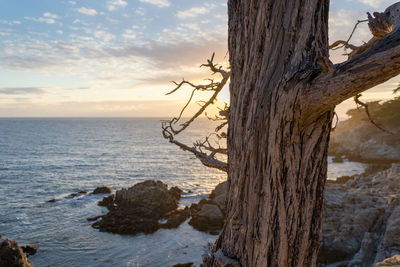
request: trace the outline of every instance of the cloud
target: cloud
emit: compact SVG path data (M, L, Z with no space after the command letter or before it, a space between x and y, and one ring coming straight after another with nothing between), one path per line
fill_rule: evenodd
M127 4L127 2L123 0L116 0L108 2L107 8L109 11L113 11L120 7L125 7Z
M386 8L393 4L393 1L389 0L359 0L359 2L363 3L375 8Z
M0 24L3 24L11 26L13 25L17 25L21 24L21 22L16 20L12 21L0 20Z
M129 43L121 47L111 48L107 49L111 56L121 58L134 57L145 58L155 66L161 69L186 66L193 66L203 62L211 55L213 51L217 53L217 55L225 55L227 50L225 40L221 39L208 41L204 40L195 42L183 40L173 43L164 43L159 41L149 40L145 45L129 44Z
M49 24L53 24L57 21L54 20L58 18L58 16L57 15L50 13L47 12L43 14L43 17L36 18L30 17L24 17L24 19L33 21L37 22L41 22Z
M203 6L199 7L195 7L182 11L178 11L177 16L177 17L181 19L194 18L201 15L208 13L211 9L215 8L215 5L211 4L206 4Z
M155 5L158 7L162 8L163 7L167 7L171 5L171 3L167 0L138 0L143 3L147 3Z
M28 94L41 95L46 93L46 92L43 88L37 87L8 87L6 88L0 88L0 94L7 95L24 95Z
M98 13L95 9L83 7L78 8L76 10L80 13L86 15L93 16L98 14Z
M51 13L47 12L43 14L43 16L49 18L56 19L59 17L55 14L53 14Z

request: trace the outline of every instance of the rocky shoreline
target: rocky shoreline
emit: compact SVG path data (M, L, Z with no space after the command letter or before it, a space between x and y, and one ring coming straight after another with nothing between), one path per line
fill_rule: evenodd
M382 262L391 262L400 259L400 163L390 165L376 165L367 169L364 174L337 178L337 181L328 181L325 194L325 217L323 227L323 238L317 266L389 266ZM167 189L167 185L157 181L146 181L130 188L117 191L115 195L107 196L98 204L108 206L109 212L92 226L101 230L121 234L152 233L162 228L177 228L181 223L190 218L189 224L200 231L216 234L222 229L226 207L225 200L228 186L227 182L220 183L211 193L208 199L202 199L199 203L195 203L188 207L178 209L178 203L181 193L180 189L176 188Z
M140 233L150 234L160 229L167 229L176 228L190 217L189 224L198 230L215 234L222 228L224 217L226 190L227 183L225 182L217 186L210 195L210 199L203 199L198 203L193 203L190 207L178 208L182 190L177 187L168 188L168 186L160 181L150 180L136 184L128 189L117 190L115 194L105 196L97 205L107 207L109 213L86 219L91 222L95 221L91 226L104 232L108 232L120 234L128 234L132 235Z
M400 164L371 165L363 174L359 175L341 177L335 180L328 180L325 193L325 216L323 226L323 237L317 266L339 267L344 266L400 266ZM98 204L105 207L109 210L107 214L88 219L93 227L105 232L120 234L134 234L143 233L150 234L160 229L175 228L185 221L189 219L189 224L195 229L217 235L222 228L226 211L226 205L225 201L228 187L227 181L218 184L207 199L203 199L189 207L179 207L182 190L176 187L169 188L166 184L159 181L148 180L137 184L127 189L121 189L112 194L111 188L103 187L95 191L100 194L107 194ZM14 241L2 240L0 235L0 267L7 266L33 266L27 258L26 254L36 253L36 247L32 246L21 247ZM17 265L1 265L1 262L16 261ZM86 195L87 191L80 191L73 196ZM187 263L181 266L192 266Z
M329 147L329 155L333 156L338 159L345 157L351 161L355 161L369 163L393 163L400 162L400 129L399 124L400 118L399 116L400 98L398 97L393 100L388 101L381 104L377 102L369 103L369 109L372 116L376 119L378 124L382 129L372 124L364 109L354 109L347 112L350 118L344 121L339 122L335 130L332 132Z
M0 267L33 267L33 264L29 261L28 256L36 254L37 246L32 245L28 244L24 246L19 246L16 241L6 239L2 239L2 237L0 234Z

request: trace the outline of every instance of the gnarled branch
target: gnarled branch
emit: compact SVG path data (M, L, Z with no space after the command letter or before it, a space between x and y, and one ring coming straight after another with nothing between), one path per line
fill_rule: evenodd
M166 95L168 95L173 93L180 89L183 85L187 85L193 88L192 92L189 99L181 111L178 117L168 120L162 122L162 133L165 138L185 151L188 151L194 154L205 166L219 169L219 170L227 172L228 167L227 163L218 159L216 155L227 155L227 148L221 147L218 142L218 147L212 146L210 139L211 135L215 135L219 139L226 138L226 133L218 133L227 123L227 117L229 108L226 103L224 108L220 110L220 115L211 120L226 120L215 129L215 133L206 137L204 141L198 141L191 147L179 141L175 140L175 136L187 129L194 120L204 113L209 106L215 103L218 95L227 83L230 77L230 73L219 66L213 63L215 54L213 53L211 59L207 60L207 64L203 64L199 67L208 67L213 74L219 73L222 77L221 82L216 82L212 79L208 79L209 83L202 85L196 85L183 79L180 83L172 82L177 86ZM191 102L196 91L208 91L213 92L212 96L206 101L198 101L200 108L192 117L180 125L180 128L174 130L174 126L181 118L183 113Z
M356 104L361 106L364 107L365 111L370 122L379 129L384 132L391 134L393 134L393 133L389 131L384 128L373 119L370 113L368 104L367 104L363 102L359 99L362 95L361 94L357 94L354 98L354 100Z
M400 10L400 2L388 7L383 15L378 17L377 12L373 14L381 21L384 16L387 22L381 26L381 29L387 29L389 24L393 26L388 27L393 30L382 38L376 41L372 47L343 63L338 64L334 66L334 71L329 73L323 73L311 82L309 91L304 92L305 94L306 103L310 103L308 112L304 116L306 121L313 120L321 114L347 99L353 97L362 92L386 81L400 74L400 32L399 28L400 22L400 13L396 10ZM380 32L376 22L373 26L374 30L371 32L377 34L372 38L378 38L379 34L374 32ZM370 18L370 23L374 22L374 18Z

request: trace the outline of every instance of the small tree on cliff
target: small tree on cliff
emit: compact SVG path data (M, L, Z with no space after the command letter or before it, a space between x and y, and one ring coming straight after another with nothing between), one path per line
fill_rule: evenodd
M221 83L212 81L205 85L195 85L183 80L173 92L177 90L185 83L197 90L213 91L213 95L190 120L182 124L178 130L174 128L180 117L163 123L163 134L171 142L195 154L205 165L227 171L229 183L226 220L223 230L205 261L208 266L222 266L226 263L239 266L315 266L321 237L322 213L325 183L327 175L327 152L335 106L347 99L400 74L400 3L391 6L383 13L368 14L369 27L373 36L369 42L357 48L346 41L335 42L331 48L340 44L352 50L347 61L333 66L329 59L328 28L329 0L288 1L278 0L228 0L230 73L213 63L213 57L205 66L222 75ZM214 102L222 87L230 78L230 108L223 110L222 117L228 117L227 149L212 146L208 139L191 147L174 139L175 135L182 131L210 105ZM218 153L228 153L228 163L217 160Z

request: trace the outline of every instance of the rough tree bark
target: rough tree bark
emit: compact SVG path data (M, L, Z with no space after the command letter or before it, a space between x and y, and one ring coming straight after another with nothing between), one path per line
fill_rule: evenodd
M275 0L228 0L229 26L229 48L231 71L231 97L228 136L228 177L229 187L227 203L227 217L224 227L211 252L204 260L207 266L302 266L315 266L321 237L322 211L324 199L324 188L327 175L327 152L334 109L337 104L400 73L400 33L396 24L399 16L398 5L390 10L384 26L393 31L374 43L372 47L341 64L333 65L328 58L328 20L329 0L295 0L291 1ZM383 18L385 13L374 13L375 17Z

